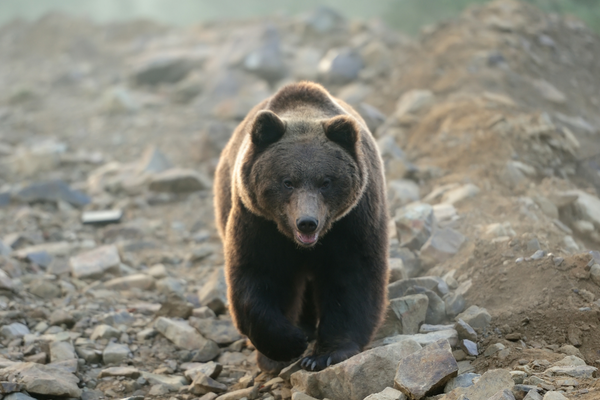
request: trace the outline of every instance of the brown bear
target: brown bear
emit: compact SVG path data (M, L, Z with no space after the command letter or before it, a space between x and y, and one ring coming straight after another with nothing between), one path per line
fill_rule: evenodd
M257 362L262 370L276 371L305 353L308 342L316 336L315 350L301 361L302 368L310 370L320 370L357 354L368 344L381 321L386 299L388 236L388 220L383 166L374 138L361 117L349 105L333 97L319 84L303 82L285 86L270 98L257 105L239 125L221 155L215 178L215 205L217 226L224 243L228 295L232 316L239 331L248 336L258 352Z

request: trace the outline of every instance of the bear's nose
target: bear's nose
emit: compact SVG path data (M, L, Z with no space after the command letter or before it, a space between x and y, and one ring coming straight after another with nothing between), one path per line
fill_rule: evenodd
M316 229L318 225L318 220L312 217L302 217L296 220L296 222L298 230L303 233L308 234L313 233Z

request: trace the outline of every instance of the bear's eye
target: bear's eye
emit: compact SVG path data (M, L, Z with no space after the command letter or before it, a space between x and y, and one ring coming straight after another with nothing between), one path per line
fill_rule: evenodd
M293 184L291 180L290 179L286 179L283 182L283 186L284 184L285 188L289 189L293 189Z
M325 190L329 188L331 184L331 180L328 178L326 178L322 183L320 188L321 190Z

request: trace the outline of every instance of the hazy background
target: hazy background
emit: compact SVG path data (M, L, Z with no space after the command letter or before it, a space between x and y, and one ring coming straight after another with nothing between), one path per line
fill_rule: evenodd
M187 25L203 21L277 14L297 14L324 5L332 6L347 16L364 19L375 17L381 18L392 26L409 33L416 33L420 27L446 17L456 15L469 5L475 3L484 3L488 0L331 0L327 1L307 0L300 2L296 0L176 0L2 0L0 4L0 24L15 18L35 19L49 11L58 11L87 16L97 21L126 20L136 18L146 18L170 24ZM548 11L573 14L585 21L591 27L600 33L600 0L528 0L528 2Z

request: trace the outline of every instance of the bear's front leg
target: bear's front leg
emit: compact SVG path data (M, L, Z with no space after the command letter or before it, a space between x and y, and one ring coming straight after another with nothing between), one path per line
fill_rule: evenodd
M316 279L317 301L320 317L315 350L312 355L304 358L301 363L302 368L311 371L317 371L345 360L359 353L369 342L380 323L386 296L387 262L376 254L369 256L356 251L344 250L343 247L324 259L330 262L320 268Z

